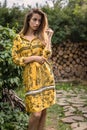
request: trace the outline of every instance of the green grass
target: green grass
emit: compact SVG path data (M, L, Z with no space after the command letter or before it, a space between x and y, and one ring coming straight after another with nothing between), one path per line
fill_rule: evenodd
M84 82L81 83L74 81L69 83L67 82L68 83L64 83L60 82L62 83L57 83L56 85L56 89L59 90L66 90L64 91L74 90L72 91L77 90L78 92L81 91L83 88L87 94L87 84L84 84Z
M71 90L73 85L71 84L73 83L57 83L56 85L56 89L59 90L67 90L65 91Z
M24 86L22 87L18 87L15 92L16 92L19 97L24 100L25 96L25 90Z
M63 107L62 107L57 104L53 105L52 107L48 108L47 120L46 121L46 126L50 128L52 127L56 130L71 130L70 125L64 124L61 120L61 118L65 117L64 116Z

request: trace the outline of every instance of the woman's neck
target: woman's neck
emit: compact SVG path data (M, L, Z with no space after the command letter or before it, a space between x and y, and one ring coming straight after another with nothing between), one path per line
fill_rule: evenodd
M34 36L35 34L34 30L29 29L26 34L27 35Z

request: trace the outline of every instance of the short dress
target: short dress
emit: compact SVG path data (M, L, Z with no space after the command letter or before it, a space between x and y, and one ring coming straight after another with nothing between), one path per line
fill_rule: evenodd
M12 53L13 62L20 66L23 66L23 81L25 88L25 101L26 111L29 112L37 112L42 111L42 110L47 108L52 105L55 104L56 98L55 84L54 77L51 65L48 60L51 55L52 51L51 50L47 50L45 46L42 42L38 37L35 38L31 41L28 40L24 38L23 34L21 35L18 34L15 38L13 42ZM48 61L43 64L41 64L37 62L31 62L27 64L24 63L24 58L30 56L42 56L46 58L47 60Z

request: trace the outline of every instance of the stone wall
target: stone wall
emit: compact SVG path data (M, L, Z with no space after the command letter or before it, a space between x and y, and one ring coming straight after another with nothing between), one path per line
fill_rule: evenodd
M52 58L53 70L55 78L55 81L58 82L60 80L74 80L78 79L85 80L87 79L87 43L72 43L68 41L69 42L55 45L52 46L53 53L52 54L51 60Z

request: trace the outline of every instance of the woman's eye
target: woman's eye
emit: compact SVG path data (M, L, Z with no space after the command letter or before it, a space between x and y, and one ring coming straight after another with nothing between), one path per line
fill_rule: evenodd
M36 18L33 18L33 21L37 21L40 22L42 21Z
M33 21L37 21L36 17L35 19L34 17Z

